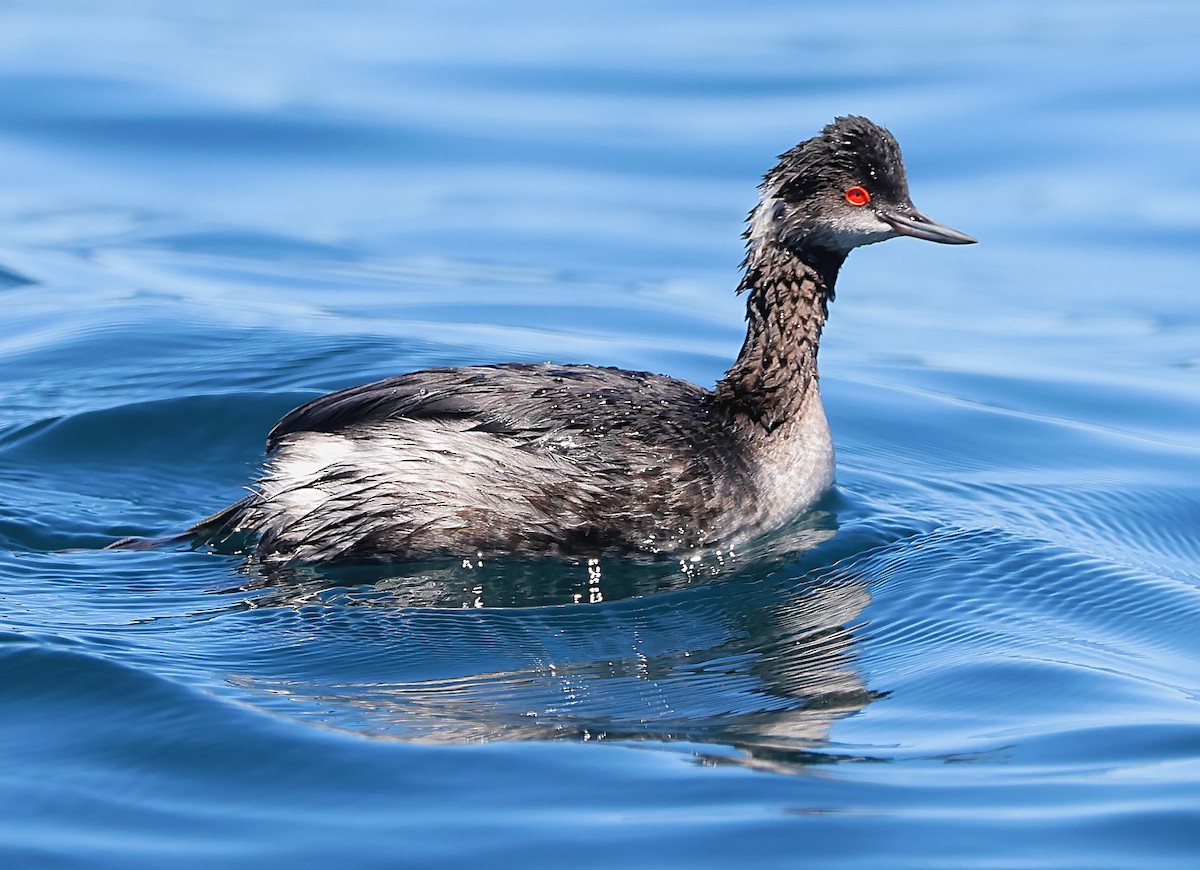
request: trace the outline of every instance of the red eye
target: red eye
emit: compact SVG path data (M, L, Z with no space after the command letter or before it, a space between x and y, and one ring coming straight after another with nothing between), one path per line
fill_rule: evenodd
M855 206L862 206L867 204L870 200L870 194L863 186L852 186L845 191L845 198L848 203Z

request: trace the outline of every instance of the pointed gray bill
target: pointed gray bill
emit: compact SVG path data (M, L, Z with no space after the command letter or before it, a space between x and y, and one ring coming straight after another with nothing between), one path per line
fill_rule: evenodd
M890 209L877 211L878 216L892 227L899 234L930 241L946 244L972 244L978 242L975 238L933 221L915 208L911 206L902 211Z

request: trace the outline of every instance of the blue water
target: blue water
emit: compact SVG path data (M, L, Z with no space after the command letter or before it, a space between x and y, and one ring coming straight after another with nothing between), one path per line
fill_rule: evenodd
M1200 272L1200 9L1193 2L813 3L290 2L181 4L36 0L0 9L0 858L5 865L504 866L1194 867L1200 860ZM536 562L434 563L267 578L238 557L177 548L139 553L101 550L115 536L174 531L237 498L256 471L266 430L287 409L320 392L430 365L555 358L662 371L710 385L741 343L740 224L774 155L848 111L888 124L905 148L914 200L925 212L982 240L968 249L901 240L854 252L843 272L822 351L823 389L839 454L838 487L817 514L723 567Z

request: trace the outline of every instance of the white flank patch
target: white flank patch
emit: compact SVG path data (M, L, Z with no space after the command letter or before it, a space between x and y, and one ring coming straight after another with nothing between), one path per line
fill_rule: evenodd
M354 444L343 436L326 433L304 433L291 439L281 447L271 464L270 472L262 483L262 492L267 499L277 501L285 511L296 514L306 512L317 506L327 495L316 485L322 472L331 466L344 461L354 453Z

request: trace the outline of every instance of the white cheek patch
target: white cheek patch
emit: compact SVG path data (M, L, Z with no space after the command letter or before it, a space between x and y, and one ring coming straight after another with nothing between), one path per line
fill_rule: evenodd
M851 209L837 209L835 214L813 228L809 236L809 241L819 241L822 246L835 250L847 252L858 246L876 243L897 236L895 229L879 218L873 209L866 207ZM780 227L787 227L786 221L781 223L776 220L776 211L783 201L778 198L779 184L763 190L762 198L750 217L747 236L751 252L761 252L765 246L779 242Z
M828 223L827 228L822 234L826 240L835 244L839 250L849 251L855 247L880 242L898 235L893 228L885 222L870 208L861 208L853 211L842 211Z

